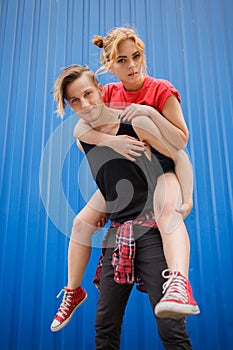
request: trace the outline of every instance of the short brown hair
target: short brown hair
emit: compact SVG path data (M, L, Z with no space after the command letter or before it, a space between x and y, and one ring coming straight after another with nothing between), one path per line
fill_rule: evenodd
M56 102L57 106L57 112L62 118L65 114L65 108L67 96L66 95L66 86L82 76L83 74L87 74L94 83L94 85L98 86L98 82L94 72L87 66L77 65L72 65L62 69L62 72L58 78L56 79L54 87L54 98Z

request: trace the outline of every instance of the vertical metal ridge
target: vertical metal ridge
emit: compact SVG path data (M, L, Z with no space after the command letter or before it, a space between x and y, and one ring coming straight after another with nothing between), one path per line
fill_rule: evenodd
M65 0L22 0L18 1L10 0L0 2L0 122L0 302L3 316L0 321L0 348L6 350L15 348L19 350L66 349L94 349L94 329L95 311L98 295L92 280L99 252L95 247L83 281L89 298L76 314L70 324L61 332L54 334L48 329L60 301L56 299L56 293L66 284L67 270L67 252L73 216L85 205L86 197L94 188L89 182L89 175L85 166L81 171L85 174L81 182L77 175L84 158L75 147L72 132L77 119L69 110L63 120L56 116L53 95L53 85L62 67L75 63L89 65L95 72L100 65L101 50L92 44L92 37L97 34L105 35L112 28L118 26L133 26L145 42L148 74L171 81L180 92L182 107L190 132L190 138L187 149L193 164L195 180L194 197L194 208L186 223L191 242L190 276L195 296L200 305L201 315L186 319L194 349L207 350L231 349L233 338L231 330L233 307L228 300L233 291L233 174L232 136L233 132L233 100L232 96L233 76L232 63L233 49L232 34L233 26L232 22L233 4L231 0L177 0L173 1L165 0L109 0ZM162 348L147 297L133 291L126 313L122 331L122 349ZM98 77L102 84L115 80L114 76L107 74ZM43 156L46 151L46 169L41 170ZM61 186L54 186L59 173ZM95 235L95 244L99 245L100 239ZM63 152L67 145L68 153ZM133 327L134 334L129 333Z

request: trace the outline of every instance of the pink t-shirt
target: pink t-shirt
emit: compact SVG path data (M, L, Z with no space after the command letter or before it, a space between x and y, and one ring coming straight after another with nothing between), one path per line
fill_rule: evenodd
M153 107L161 113L164 107L166 101L171 95L175 95L180 103L180 94L171 83L166 80L160 79L156 79L152 77L146 76L144 82L143 86L140 90L133 92L125 90L123 85L121 82L109 83L104 86L104 102L110 105L110 107L122 109L133 103L145 105Z

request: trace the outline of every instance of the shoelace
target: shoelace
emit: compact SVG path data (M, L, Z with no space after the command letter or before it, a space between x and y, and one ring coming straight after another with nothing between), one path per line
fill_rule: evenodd
M183 303L189 302L188 301L188 296L186 288L186 281L184 277L179 275L178 276L178 272L174 272L168 269L167 269L163 271L162 276L167 279L168 279L163 285L163 289L162 293L166 295L163 297L163 301L171 299L179 300ZM168 275L166 274L169 273Z
M64 320L66 316L67 315L72 302L73 292L68 292L64 289L63 289L58 293L57 297L58 299L63 292L64 292L64 296L63 297L62 302L59 309L57 313L57 316L61 316Z

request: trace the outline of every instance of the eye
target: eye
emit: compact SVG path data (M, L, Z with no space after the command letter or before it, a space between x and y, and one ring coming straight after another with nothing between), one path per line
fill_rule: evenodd
M136 60L140 59L141 56L140 53L138 53L134 55L133 59Z
M77 103L79 99L78 98L74 98L70 100L71 104L76 104Z
M88 98L91 97L92 93L92 91L86 91L84 95L84 98Z
M122 58L118 60L117 59L117 63L125 63L127 61L123 58Z

